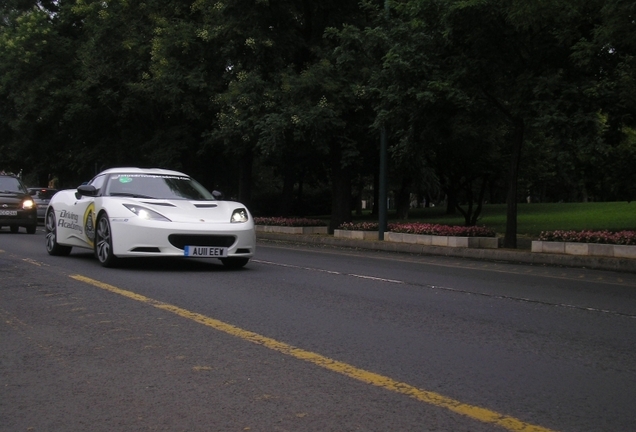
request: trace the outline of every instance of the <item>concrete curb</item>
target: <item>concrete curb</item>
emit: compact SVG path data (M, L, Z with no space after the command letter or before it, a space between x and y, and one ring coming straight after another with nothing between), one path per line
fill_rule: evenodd
M589 256L580 256L552 253L541 253L515 249L481 249L432 246L371 240L363 240L336 238L328 235L309 235L257 232L257 239L284 241L292 243L321 245L392 252L411 253L415 254L465 258L470 259L556 266L575 267L623 272L636 273L636 260L632 259Z

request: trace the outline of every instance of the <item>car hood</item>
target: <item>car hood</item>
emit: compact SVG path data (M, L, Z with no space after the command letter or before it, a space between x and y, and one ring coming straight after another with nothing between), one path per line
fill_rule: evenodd
M15 192L16 193L10 192L0 192L0 202L5 203L17 203L22 201L25 197L30 196L23 193Z

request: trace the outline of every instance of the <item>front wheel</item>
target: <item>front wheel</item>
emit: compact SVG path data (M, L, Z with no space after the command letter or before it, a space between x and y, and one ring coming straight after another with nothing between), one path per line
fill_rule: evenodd
M53 209L50 209L47 214L45 219L46 243L46 249L49 254L55 256L65 256L70 254L72 248L70 246L66 246L60 245L57 241L57 227L55 213Z
M35 225L30 225L26 227L26 230L28 234L36 234L37 224L33 224Z
M236 269L244 267L249 261L249 258L220 258L221 261L224 266L229 269Z
M112 233L110 224L107 215L103 214L99 218L97 222L97 228L95 234L95 255L103 267L111 267L115 266L117 259L113 252Z

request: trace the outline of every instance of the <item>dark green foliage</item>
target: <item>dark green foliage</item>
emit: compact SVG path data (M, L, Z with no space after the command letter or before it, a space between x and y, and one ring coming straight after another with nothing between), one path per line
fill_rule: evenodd
M160 166L184 171L267 214L286 216L330 212L332 228L350 219L363 191L377 180L380 129L389 133L389 187L401 218L408 217L413 194L437 201L446 196L447 213L459 213L467 226L480 220L483 202L507 202L506 245L515 246L517 227L517 204L527 199L545 201L631 200L636 198L636 34L634 30L635 4L627 1L421 0L379 1L240 0L229 2L184 1L7 0L0 4L0 169L19 171L42 184L53 173L67 186L74 186L103 168L116 165ZM332 201L325 210L325 195Z

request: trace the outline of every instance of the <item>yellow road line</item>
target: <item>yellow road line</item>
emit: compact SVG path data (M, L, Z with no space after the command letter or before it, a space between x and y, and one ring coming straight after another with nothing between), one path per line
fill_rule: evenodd
M321 367L374 386L380 387L412 398L431 405L447 409L451 411L485 423L496 425L513 432L554 432L549 429L527 423L515 418L484 408L463 403L459 401L434 392L423 390L406 383L400 382L385 376L364 370L343 362L337 361L313 352L307 351L212 318L169 304L89 278L79 275L70 275L71 278L140 302L145 303L231 335L311 363Z

